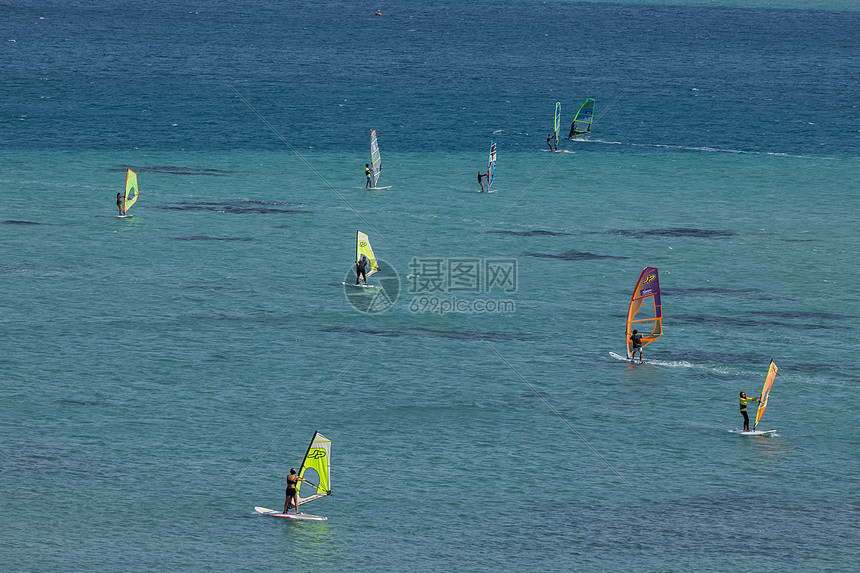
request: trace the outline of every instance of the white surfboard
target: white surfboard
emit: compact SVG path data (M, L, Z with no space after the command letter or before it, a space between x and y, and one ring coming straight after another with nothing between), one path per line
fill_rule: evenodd
M350 287L360 288L375 289L379 289L383 288L379 285L367 284L359 284L342 282L342 285Z
M373 187L367 188L370 190L386 190L391 188L391 186L383 186L381 187Z
M284 513L274 510L258 506L253 509L261 514L280 518L296 520L317 521L325 521L329 518L326 517L302 513Z
M133 215L118 215L117 218L132 218L135 216Z
M610 356L619 360L620 360L635 364L644 364L644 362L642 361L636 361L613 352L609 352Z
M760 431L756 430L750 431L739 430L735 429L736 430L729 430L729 432L736 435L745 436L756 436L771 435L775 435L776 430L770 430Z

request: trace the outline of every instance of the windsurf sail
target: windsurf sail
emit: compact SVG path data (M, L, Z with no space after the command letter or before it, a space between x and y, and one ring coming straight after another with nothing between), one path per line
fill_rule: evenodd
M369 241L368 235L360 231L357 231L356 248L356 263L357 265L362 255L368 257L370 269L366 271L366 277L370 277L374 273L379 271L378 264Z
M296 485L297 498L299 505L327 496L331 494L331 478L330 473L331 451L331 440L319 433L315 432L301 466L298 474L300 478L308 479L309 483L299 481ZM305 477L307 470L313 470L317 475L309 474Z
M660 337L662 333L662 313L658 274L658 269L654 267L646 267L642 272L637 283L629 305L627 319L626 334L628 353L628 358L631 356L633 349L630 337L634 328L642 335L641 342L642 348Z
M588 98L579 109L573 120L569 134L567 139L574 139L578 136L583 134L590 133L593 120L593 115L596 101L592 98Z
M488 187L488 192L494 180L496 160L496 142L491 142L489 154L487 171Z
M382 169L380 152L379 150L376 131L373 128L370 135L371 139L370 145L371 153L371 167L373 186L376 187Z
M772 360L769 366L768 373L761 392L759 403L753 430L755 431L755 428L759 422L766 408L770 391L778 369L774 362Z
M123 215L131 208L138 198L139 191L138 188L137 176L135 172L128 168L127 172L127 176L124 199L123 200Z
M556 102L555 106L554 129L555 148L557 149L560 135L561 115L561 102Z

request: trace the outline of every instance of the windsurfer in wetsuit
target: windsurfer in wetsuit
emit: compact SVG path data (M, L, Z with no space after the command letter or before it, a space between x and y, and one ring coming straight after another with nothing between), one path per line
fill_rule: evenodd
M117 193L117 206L119 210L119 216L124 215L123 206L123 198L124 200L122 193Z
M636 329L634 329L629 339L630 340L632 349L631 354L631 360L635 361L635 356L637 349L639 352L640 362L643 362L642 351L642 346L641 342L642 336Z
M310 483L306 480L296 475L296 469L292 467L290 474L287 478L286 498L283 513L287 513L291 504L296 508L296 513L298 513L298 508L297 491L296 487L299 481Z
M367 285L366 278L366 268L369 262L369 261L363 253L356 265L357 276L355 285L359 285L359 281L363 279L365 285Z
M547 136L547 140L546 141L551 151L553 151L552 139L553 135L552 133Z
M761 397L749 398L746 396L745 392L741 391L740 394L739 404L740 406L740 412L744 419L743 431L749 431L749 418L747 412L747 403L751 401L758 401Z
M372 187L372 183L371 170L369 164L366 164L365 170L366 178L366 188L370 188Z
M479 183L481 187L481 192L484 192L483 178L487 175L485 175L479 171L477 177Z

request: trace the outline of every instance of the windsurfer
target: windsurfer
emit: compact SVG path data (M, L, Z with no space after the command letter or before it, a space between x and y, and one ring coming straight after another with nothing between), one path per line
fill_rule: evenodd
M298 513L298 506L297 491L296 487L299 481L310 483L306 480L296 475L296 469L292 467L290 474L287 478L286 498L283 513L287 513L291 504L296 508L296 513Z
M479 171L477 177L479 183L481 187L481 192L484 192L483 178L487 176Z
M549 134L547 137L547 138L546 142L549 147L552 152L553 150L552 140L553 134Z
M367 284L366 268L369 262L369 261L363 253L356 264L356 270L357 276L355 285L359 285L360 281L363 280L365 285Z
M124 215L123 206L123 198L124 200L122 193L117 193L117 198L116 198L118 210L119 210L119 216Z
M637 349L639 352L639 358L640 362L643 362L642 350L642 346L641 342L642 336L635 328L630 336L631 346L631 360L635 361L635 356Z
M749 398L746 396L745 392L741 391L740 394L739 404L740 406L740 412L744 419L743 431L749 431L749 418L747 412L747 403L751 401L758 401L761 397Z
M372 187L372 183L371 170L369 164L366 164L365 168L366 180L366 188L369 188L368 189Z

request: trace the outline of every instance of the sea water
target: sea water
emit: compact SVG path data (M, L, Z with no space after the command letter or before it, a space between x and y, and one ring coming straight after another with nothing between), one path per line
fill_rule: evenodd
M857 451L858 237L858 11L850 2L594 3L513 1L384 5L316 4L128 2L116 7L34 3L8 5L3 39L0 157L2 443L0 447L0 562L5 570L269 570L496 571L509 567L596 571L855 570L858 563ZM332 496L301 508L330 518L325 523L291 523L256 515L254 505L281 509L286 473L299 465L315 429L332 439ZM644 350L647 364L637 367L609 356L624 351L624 317L634 285L644 266L659 267L665 335ZM771 358L780 369L760 428L778 430L774 438L738 438L737 392L758 395ZM545 149L556 101L563 101L563 134L586 97L597 99L593 133L556 154ZM374 292L351 292L356 230L366 232L385 270L370 278L395 296L372 307ZM371 128L378 130L386 190L363 190ZM130 167L138 173L141 198L121 220L113 203ZM499 146L494 193L478 194L491 140Z

